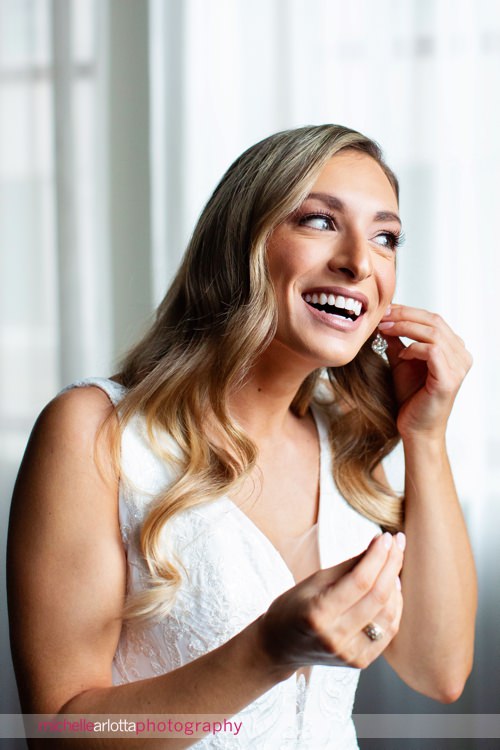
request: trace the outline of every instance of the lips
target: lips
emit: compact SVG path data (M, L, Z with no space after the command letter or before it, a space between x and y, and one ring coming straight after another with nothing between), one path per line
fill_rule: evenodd
M363 313L357 317L352 313L344 309L340 310L336 308L332 308L328 309L328 306L321 306L318 304L309 303L304 300L307 309L311 316L332 329L344 332L351 332L357 330L362 323L363 317Z
M348 289L339 287L321 287L308 290L302 294L304 301L312 308L330 315L353 321L358 319L368 309L368 300L366 296L356 291L352 291Z

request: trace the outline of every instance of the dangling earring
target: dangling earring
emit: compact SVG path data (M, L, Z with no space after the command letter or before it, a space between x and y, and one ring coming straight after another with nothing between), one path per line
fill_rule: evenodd
M378 332L372 342L371 346L373 351L380 356L386 358L385 353L387 349L388 345L386 339Z

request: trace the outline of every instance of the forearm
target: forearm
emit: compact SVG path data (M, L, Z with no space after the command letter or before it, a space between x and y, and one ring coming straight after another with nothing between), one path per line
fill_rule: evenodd
M402 575L404 609L399 632L386 653L388 660L404 680L417 690L445 702L456 699L461 692L472 665L474 630L477 596L475 569L465 524L456 493L444 441L418 440L404 441L406 473L405 490L406 511L405 526L407 545Z
M219 714L229 718L289 675L287 671L275 669L265 655L260 645L257 621L222 646L184 666L162 676L118 686L87 690L68 701L60 710L59 714L98 714L106 716L120 715L124 717L140 714L147 716L185 714ZM185 748L199 741L199 737L181 737L174 739L153 739L132 735L133 739L127 737L127 747L131 750L152 750ZM96 750L109 750L123 745L123 739L104 738L93 740L92 747ZM86 750L88 743L86 739L62 739L61 747L70 750Z

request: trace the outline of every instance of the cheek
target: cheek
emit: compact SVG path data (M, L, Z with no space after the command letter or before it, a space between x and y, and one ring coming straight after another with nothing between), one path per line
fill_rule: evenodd
M268 266L270 277L275 288L291 283L303 273L305 264L301 262L300 253L295 252L293 246L289 245L285 248L273 248L268 255Z
M283 244L275 239L273 240L275 241L269 242L267 250L267 264L269 275L274 286L276 287L280 279L283 275L284 258L285 254Z
M384 302L392 300L394 294L396 283L396 274L395 263L389 268L385 268L379 276L379 286L381 298Z

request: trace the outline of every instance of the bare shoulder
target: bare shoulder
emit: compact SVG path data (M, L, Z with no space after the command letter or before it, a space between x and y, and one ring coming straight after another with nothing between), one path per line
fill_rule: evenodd
M14 490L9 527L8 558L8 585L13 653L22 698L27 708L41 710L56 708L81 689L109 683L111 662L119 634L125 585L125 563L118 518L118 476L112 460L113 435L117 425L113 407L105 393L95 386L69 390L50 402L41 413L32 431Z
M73 388L60 394L47 404L38 418L32 434L31 439L38 437L38 432L43 431L45 438L64 435L81 444L86 438L95 439L100 428L113 412L114 408L105 392L99 387L93 385L89 386Z
M74 388L57 396L43 409L32 430L18 475L13 498L13 512L18 504L38 505L43 504L43 509L55 514L63 513L66 500L75 508L77 495L96 484L102 490L117 490L117 474L112 469L112 456L113 434L117 427L117 419L113 416L114 408L105 393L98 387Z

